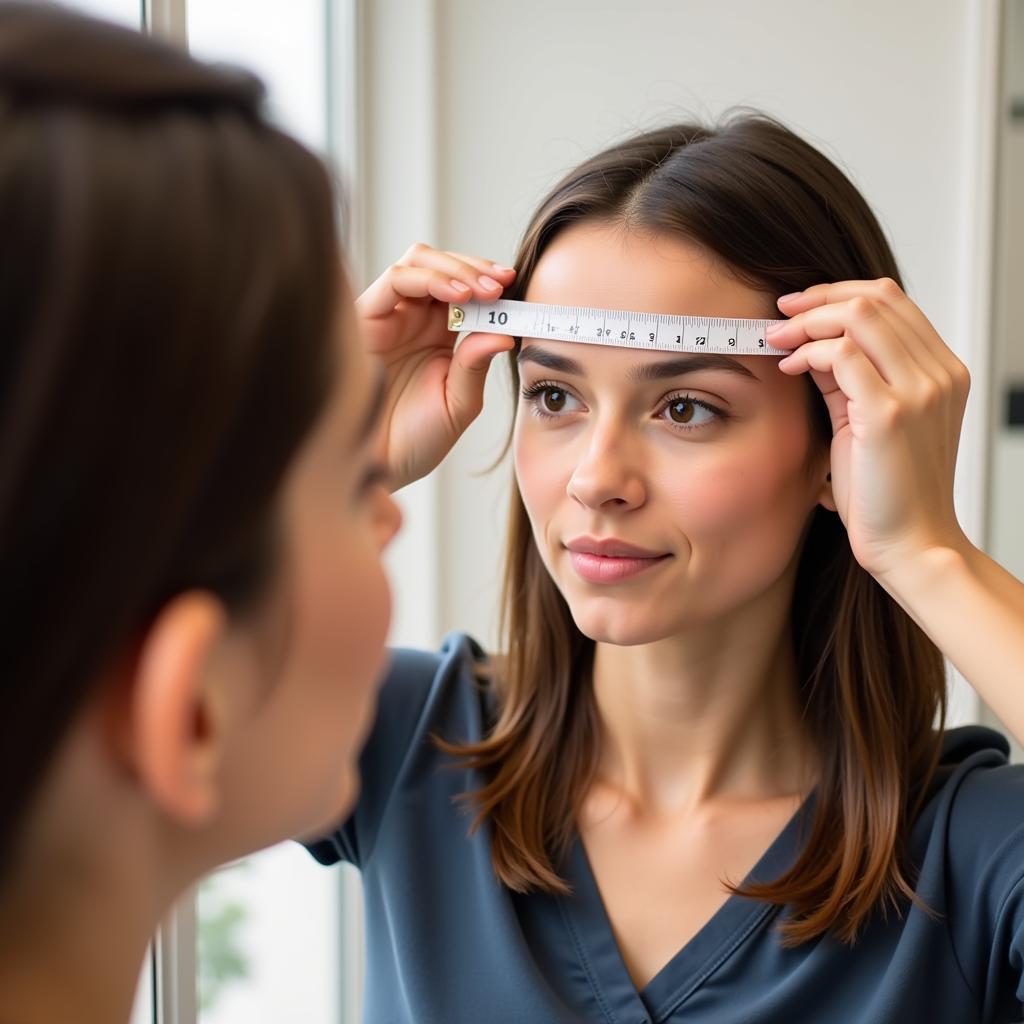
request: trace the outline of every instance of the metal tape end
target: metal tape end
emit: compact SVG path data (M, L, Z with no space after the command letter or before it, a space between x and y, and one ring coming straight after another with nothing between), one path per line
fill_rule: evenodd
M460 331L463 327L465 320L465 310L456 304L449 304L448 331Z

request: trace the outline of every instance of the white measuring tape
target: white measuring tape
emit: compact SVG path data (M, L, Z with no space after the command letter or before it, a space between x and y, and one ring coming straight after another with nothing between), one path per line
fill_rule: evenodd
M468 303L450 304L448 326L451 331L480 331L524 337L664 351L750 355L784 356L789 350L772 347L766 340L765 329L774 320L734 319L621 311L506 300L490 303Z

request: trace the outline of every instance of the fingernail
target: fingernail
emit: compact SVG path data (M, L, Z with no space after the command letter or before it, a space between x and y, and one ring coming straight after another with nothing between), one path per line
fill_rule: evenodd
M470 287L462 282L454 279L450 281L450 285L456 290L462 292L467 292L471 291Z
M780 330L788 321L782 320L770 322L766 327L766 334L773 334Z
M800 292L792 292L794 293L789 293L780 297L777 302L781 303L786 302L804 293Z
M497 281L485 275L479 277L479 281L486 289L492 290L501 288L501 285Z
M496 263L491 263L497 272L514 272L516 268L504 266Z

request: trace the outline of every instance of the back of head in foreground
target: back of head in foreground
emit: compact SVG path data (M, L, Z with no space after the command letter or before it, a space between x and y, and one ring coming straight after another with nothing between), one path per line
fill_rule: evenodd
M504 658L496 675L503 710L492 736L476 746L450 747L489 773L489 784L473 796L474 806L494 823L493 863L498 876L513 889L565 890L557 869L573 838L576 814L596 768L601 733L590 682L596 641L617 644L653 643L682 632L716 628L792 570L791 600L784 628L793 651L799 712L816 744L820 767L812 825L799 860L777 881L733 890L791 908L783 938L794 945L828 932L851 942L871 914L903 906L913 895L913 874L905 850L909 829L938 761L946 681L941 654L903 610L856 561L834 506L814 502L784 522L779 508L825 485L832 428L818 387L807 376L777 385L787 393L774 412L807 448L785 483L777 472L773 492L754 493L757 467L783 465L788 454L781 439L758 438L759 450L724 441L690 478L673 482L678 508L717 502L717 521L691 542L689 577L657 601L638 596L635 619L616 596L597 598L578 586L551 537L558 521L614 523L600 503L616 501L626 513L629 496L598 495L576 461L559 476L557 442L531 443L530 415L520 410L514 434L516 467L503 601ZM519 276L506 298L673 313L772 318L777 297L826 281L900 278L896 263L875 216L849 179L826 157L771 117L741 112L715 127L686 123L646 132L599 153L565 176L541 203L527 228L515 262ZM667 308L681 300L650 288L645 270L662 260L662 248L693 268L667 272L697 283L690 294L716 308ZM713 537L718 564L698 566L699 541ZM515 402L520 390L521 339L510 356ZM727 496L725 479L750 479ZM561 411L576 399L558 388ZM678 474L698 465L679 456ZM593 361L591 346L569 346ZM728 305L738 293L750 308Z
M61 1019L68 999L80 1019L117 1019L117 996L103 990L122 970L132 985L150 932L178 891L219 862L337 820L355 799L357 751L369 721L390 609L379 552L398 524L394 507L380 484L364 482L373 367L352 340L353 317L339 257L332 185L321 162L262 116L263 86L247 74L213 69L138 33L35 3L0 5L0 515L4 679L0 689L0 985L3 1019Z

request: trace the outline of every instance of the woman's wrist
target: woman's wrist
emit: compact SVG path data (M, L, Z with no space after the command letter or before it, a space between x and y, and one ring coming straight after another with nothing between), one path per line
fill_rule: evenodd
M891 596L895 599L916 619L915 608L926 605L950 585L962 584L968 577L979 573L979 558L985 557L963 533L945 542L928 545L911 554L896 560L891 570L877 575L876 579Z

